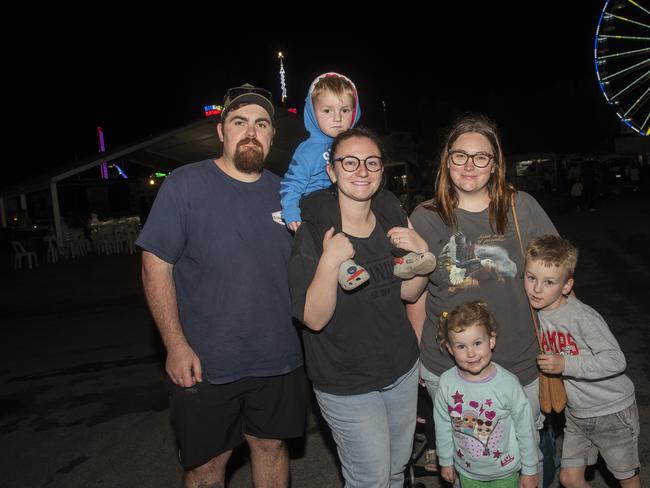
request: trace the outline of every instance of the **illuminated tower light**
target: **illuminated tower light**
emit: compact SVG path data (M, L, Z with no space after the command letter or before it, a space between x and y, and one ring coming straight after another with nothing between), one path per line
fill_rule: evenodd
M287 98L287 93L285 76L285 72L284 68L283 63L284 56L282 52L278 52L278 58L280 61L280 76L282 95L282 103L284 104Z

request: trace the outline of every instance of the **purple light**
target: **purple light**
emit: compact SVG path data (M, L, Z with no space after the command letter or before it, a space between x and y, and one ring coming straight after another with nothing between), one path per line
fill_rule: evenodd
M103 131L102 127L97 127L96 130L98 138L99 152L104 154L105 150ZM106 162L100 164L100 175L101 179L109 179L108 172L108 166Z
M97 127L96 129L98 137L99 151L101 153L105 152L104 138L103 133L103 128L101 127Z

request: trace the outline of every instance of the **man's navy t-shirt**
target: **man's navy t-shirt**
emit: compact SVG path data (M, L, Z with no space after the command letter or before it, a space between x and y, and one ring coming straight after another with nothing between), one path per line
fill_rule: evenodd
M258 181L249 184L227 176L211 159L177 168L166 180L161 188L137 242L139 246L174 266L173 273L180 319L185 337L201 361L204 377L212 383L226 383L248 376L273 376L287 373L302 365L302 354L297 331L292 322L287 266L291 245L291 238L284 225L274 220L273 214L280 211L279 190L280 178L265 170Z

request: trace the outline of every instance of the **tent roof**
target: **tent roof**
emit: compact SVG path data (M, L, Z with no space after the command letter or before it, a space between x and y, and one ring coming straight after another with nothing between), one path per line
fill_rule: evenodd
M0 197L11 197L48 188L51 183L55 183L98 166L103 163L120 159L154 169L169 171L188 163L218 157L222 151L222 145L216 134L216 127L220 120L220 114L201 119L165 133L153 136L143 140L52 169L21 183L0 189ZM299 142L307 137L300 117L276 106L275 125L276 135L267 160L267 169L279 175L284 173Z

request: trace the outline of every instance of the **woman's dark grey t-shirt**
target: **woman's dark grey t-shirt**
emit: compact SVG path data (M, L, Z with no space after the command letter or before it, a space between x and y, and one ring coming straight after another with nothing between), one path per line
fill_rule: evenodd
M530 383L538 376L535 359L538 351L538 346L523 282L524 272L524 258L520 249L511 213L505 234L499 235L490 228L488 209L478 212L470 212L460 209L455 209L458 227L454 229L446 225L437 213L420 205L410 217L414 229L427 241L431 252L435 254L438 260L437 268L431 275L427 286L426 315L420 347L422 364L429 370L438 375L453 366L453 362L446 350L442 351L436 341L437 325L440 314L468 301L480 300L485 302L497 321L498 333L493 359L518 377L523 386ZM555 227L539 204L527 193L517 192L516 209L522 235L524 250L531 238L546 234L557 234Z

